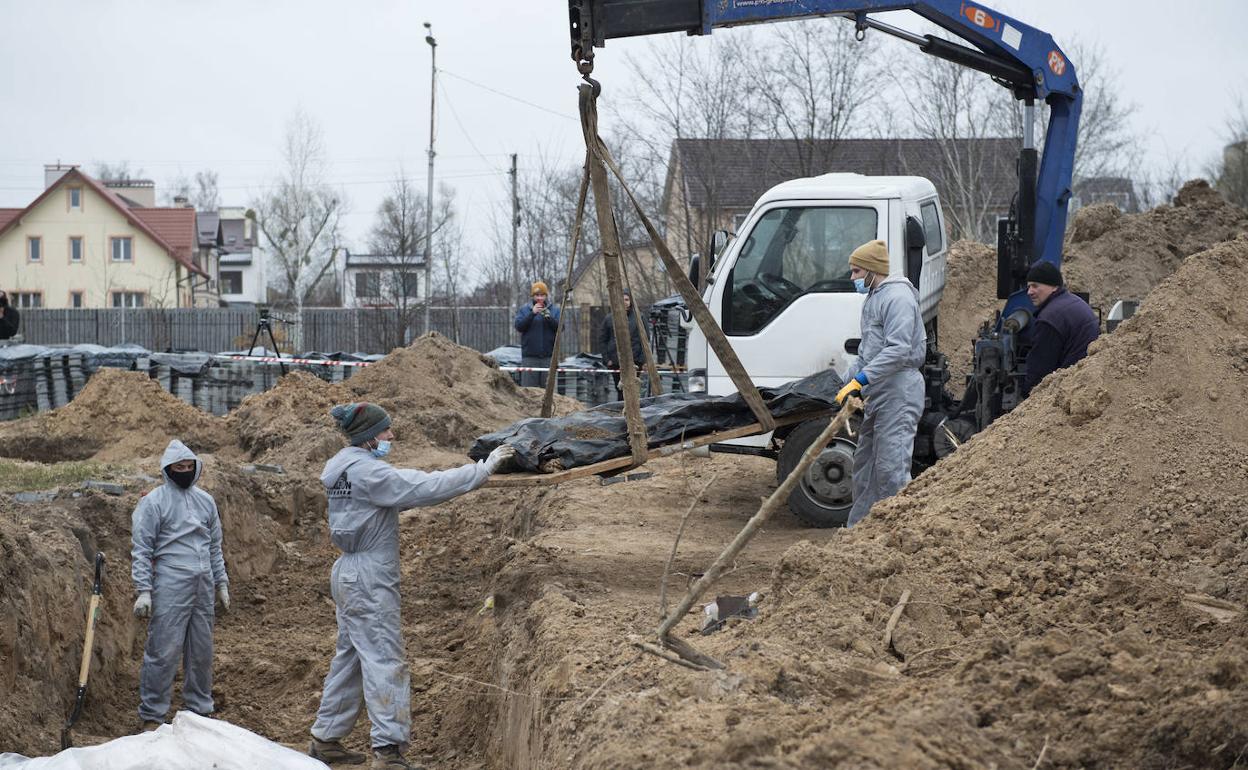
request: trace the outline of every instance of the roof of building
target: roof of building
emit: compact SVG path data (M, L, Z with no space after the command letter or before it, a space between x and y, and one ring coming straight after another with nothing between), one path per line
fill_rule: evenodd
M423 256L382 255L378 254L357 254L348 252L345 263L345 268L362 267L382 267L393 268L398 267L423 268L425 263Z
M825 140L805 143L767 139L679 139L674 142L664 198L671 194L673 168L679 167L684 179L689 205L694 208L707 208L709 201L722 208L749 209L764 191L783 181L832 172L851 172L877 176L920 176L928 178L942 191L944 172L942 144L934 140L889 138ZM958 139L951 146L966 158L975 149L983 150L985 183L992 187L994 200L1006 207L1017 189L1016 160L1021 144L1017 138Z
M198 245L201 247L210 247L216 244L216 239L218 230L219 216L217 212L213 211L202 211L196 213L196 218L198 237Z
M73 168L51 185L24 209L8 209L3 212L17 212L0 225L0 236L4 235L28 212L33 210L56 190L72 180L77 179L101 196L124 216L132 225L151 238L173 258L189 270L208 277L207 272L195 265L192 258L197 238L194 209L185 208L149 208L133 207L114 192L77 168Z

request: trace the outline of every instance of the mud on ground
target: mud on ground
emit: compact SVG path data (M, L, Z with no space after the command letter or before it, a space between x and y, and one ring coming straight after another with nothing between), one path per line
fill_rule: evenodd
M765 594L759 617L702 638L695 611L676 632L728 665L721 673L693 672L638 652L627 639L657 625L659 585L677 528L697 496L669 578L670 604L733 536L775 484L773 463L749 456L671 457L647 466L653 478L602 486L594 479L530 491L482 490L439 507L403 515L404 621L413 686L413 754L432 767L1049 767L1230 768L1248 757L1248 472L1248 310L1248 240L1239 239L1189 258L1149 296L1138 316L1098 343L1086 361L1045 381L1029 401L928 472L852 532L805 530L783 512L752 542L715 592ZM235 610L218 621L216 667L219 716L295 746L305 741L336 634L327 578L333 559L309 436L322 436L330 453L332 429L320 420L331 392L294 378L221 425L233 438L213 455L204 482L222 504ZM121 498L66 489L50 503L20 505L0 496L0 541L6 574L0 586L0 691L16 693L0 705L0 732L26 753L51 752L72 695L91 550L105 549L111 569L82 735L103 739L133 730L142 628L129 614L128 515L147 480L134 477ZM460 416L493 429L535 409L541 393L518 389L512 402L491 367L435 339L424 362L405 352L393 379L353 380L352 397L391 401L402 436L397 463L439 468L462 462L461 422L435 424L466 382L476 411ZM294 457L285 475L240 472L241 462ZM911 593L887 647L883 630L905 590ZM444 359L464 367L449 385L430 374ZM363 720L346 743L364 748L368 730ZM152 458L133 462L132 472L155 475Z

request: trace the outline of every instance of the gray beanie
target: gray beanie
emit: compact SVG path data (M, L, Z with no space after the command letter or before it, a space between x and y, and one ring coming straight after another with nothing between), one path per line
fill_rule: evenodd
M363 402L335 405L330 412L340 428L347 436L352 445L359 445L371 440L391 426L391 418L383 408L375 404Z

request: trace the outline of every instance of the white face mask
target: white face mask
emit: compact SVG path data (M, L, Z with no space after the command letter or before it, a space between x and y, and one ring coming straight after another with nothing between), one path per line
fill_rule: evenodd
M384 457L389 454L391 447L391 442L387 440L388 441L378 441L376 446L370 449L370 453L375 457L380 458Z

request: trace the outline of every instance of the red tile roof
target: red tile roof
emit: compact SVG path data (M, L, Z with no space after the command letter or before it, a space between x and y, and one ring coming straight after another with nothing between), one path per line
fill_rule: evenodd
M131 208L115 193L93 178L75 168L65 174L24 209L0 209L0 237L18 222L23 214L34 209L45 199L71 179L78 179L90 187L119 211L130 223L150 237L173 258L189 270L208 277L206 272L194 264L192 258L196 235L194 210L189 208Z

